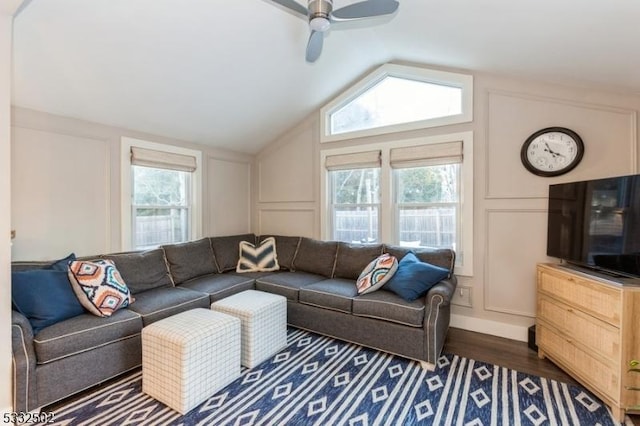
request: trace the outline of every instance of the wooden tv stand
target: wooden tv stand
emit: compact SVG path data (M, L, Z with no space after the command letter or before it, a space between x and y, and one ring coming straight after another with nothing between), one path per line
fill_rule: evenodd
M618 421L623 422L626 411L640 411L640 391L631 388L640 388L640 373L629 372L631 360L640 360L640 287L621 285L579 270L574 270L562 265L538 264L537 269L537 305L536 340L539 358L548 358L572 376L609 406L613 415Z

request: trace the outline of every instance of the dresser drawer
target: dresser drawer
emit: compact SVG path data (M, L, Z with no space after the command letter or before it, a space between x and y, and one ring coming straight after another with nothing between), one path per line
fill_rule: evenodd
M567 370L574 373L576 377L590 385L597 391L605 395L607 395L615 401L620 401L620 379L614 367L598 360L575 346L571 342L540 323L537 327L536 338L537 343L540 349L561 365Z
M538 290L549 295L554 298L562 299L562 301L580 310L590 314L617 327L620 326L622 309L621 292L613 288L600 285L574 275L565 274L556 270L551 271L541 268L538 271Z
M547 322L577 345L594 352L611 366L617 367L621 356L620 330L606 322L599 320L568 305L540 294L538 301L538 320Z

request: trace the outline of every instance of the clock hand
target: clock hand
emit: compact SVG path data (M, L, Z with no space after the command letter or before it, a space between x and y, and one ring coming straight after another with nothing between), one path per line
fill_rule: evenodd
M554 152L549 146L547 142L545 142L546 149L545 150L545 151L550 153L550 154L554 155L554 156L558 154L559 153Z

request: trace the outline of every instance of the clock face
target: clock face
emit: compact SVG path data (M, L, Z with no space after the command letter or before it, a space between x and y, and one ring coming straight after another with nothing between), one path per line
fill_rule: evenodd
M524 165L531 172L541 176L556 176L567 172L575 167L580 161L582 157L584 148L581 138L574 132L568 129L560 128L548 128L537 132L530 136L523 145L521 153L521 158Z

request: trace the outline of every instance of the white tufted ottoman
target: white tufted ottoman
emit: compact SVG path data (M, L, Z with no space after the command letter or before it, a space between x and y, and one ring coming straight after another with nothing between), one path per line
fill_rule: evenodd
M251 368L259 364L285 347L287 343L287 319L286 315L287 305L285 297L255 290L247 290L217 301L210 306L212 310L235 316L241 320L242 326L242 365Z
M185 414L240 376L240 362L241 348L240 335L241 325L239 320L235 317L206 309L199 308L177 314L146 326L142 331L142 391L182 414Z

